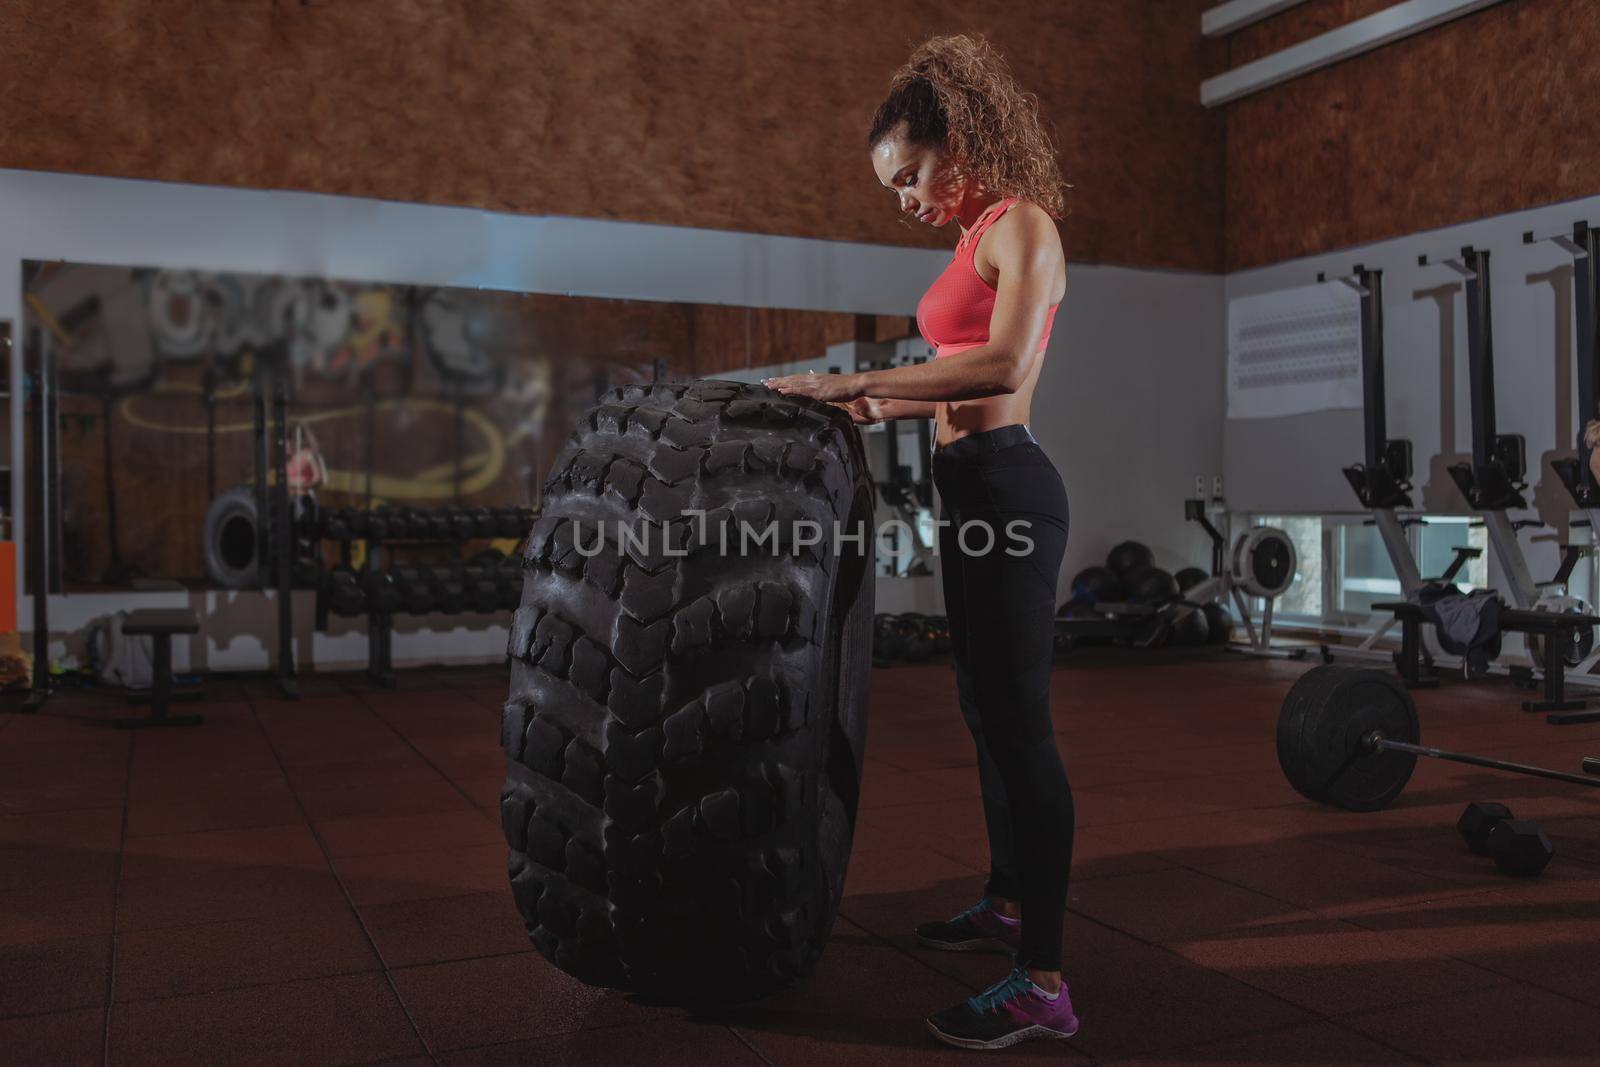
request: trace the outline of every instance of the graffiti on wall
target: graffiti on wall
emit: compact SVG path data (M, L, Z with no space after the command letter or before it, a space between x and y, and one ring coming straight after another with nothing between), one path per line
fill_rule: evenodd
M63 556L63 579L91 582L109 572L189 577L198 574L198 531L213 496L233 486L253 483L257 396L267 369L283 372L289 384L290 477L330 507L376 503L536 506L540 480L576 419L606 386L650 379L657 360L683 356L673 305L230 273L64 263L27 263L25 268L27 328L49 340L61 383L62 507L72 518Z

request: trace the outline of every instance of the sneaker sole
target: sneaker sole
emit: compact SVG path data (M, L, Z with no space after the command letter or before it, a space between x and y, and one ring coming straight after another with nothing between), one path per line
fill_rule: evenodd
M988 1041L960 1038L945 1033L929 1018L925 1024L930 1034L937 1039L955 1047L976 1050L995 1050L1009 1047L1024 1041L1036 1039L1070 1039L1078 1033L1079 1026L1068 1032L1057 1031L1041 1025L1027 1027Z
M983 937L960 942L940 941L918 933L917 938L920 944L930 948L948 951L966 952L989 948L997 949L1014 954L1014 947L997 938Z

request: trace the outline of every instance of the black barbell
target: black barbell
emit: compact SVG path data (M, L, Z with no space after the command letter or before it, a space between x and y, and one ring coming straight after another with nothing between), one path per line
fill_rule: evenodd
M1397 679L1383 671L1331 664L1318 666L1300 677L1283 702L1277 728L1277 748L1281 768L1296 791L1309 799L1355 811L1374 811L1385 807L1403 791L1420 756L1600 788L1600 757L1584 757L1580 774L1421 746L1418 716L1410 694Z

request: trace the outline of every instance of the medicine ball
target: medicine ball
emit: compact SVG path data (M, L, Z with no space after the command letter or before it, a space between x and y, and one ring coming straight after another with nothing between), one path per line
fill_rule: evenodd
M904 653L904 641L895 614L879 613L874 618L873 655L877 660L888 661L901 659Z
M1170 573L1153 566L1145 566L1129 572L1123 576L1126 594L1129 601L1142 604L1160 604L1169 602L1179 596L1178 583Z
M1081 571L1074 577L1071 587L1071 599L1076 602L1091 604L1103 602L1115 602L1123 599L1124 593L1122 583L1114 572L1106 567L1092 566Z
M1147 546L1137 541L1125 541L1116 545L1108 554L1106 566L1116 575L1125 578L1128 573L1141 567L1153 566L1154 560L1153 551Z
M1213 602L1207 602L1202 609L1206 617L1208 628L1207 642L1214 645L1225 645L1231 640L1234 627L1234 620L1230 612L1220 604Z
M1208 580L1210 576L1207 572L1197 567L1186 567L1176 573L1175 578L1180 592L1186 592L1190 589Z
M1173 622L1170 639L1173 644L1185 646L1198 646L1208 643L1210 629L1208 617L1204 610L1193 610L1180 615Z

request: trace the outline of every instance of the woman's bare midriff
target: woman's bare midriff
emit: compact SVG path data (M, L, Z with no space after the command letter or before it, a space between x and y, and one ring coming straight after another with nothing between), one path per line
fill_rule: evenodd
M937 402L935 421L935 443L941 448L964 436L1010 424L1029 424L1031 401L1044 360L1039 358L1020 389L1013 393L970 400Z

